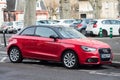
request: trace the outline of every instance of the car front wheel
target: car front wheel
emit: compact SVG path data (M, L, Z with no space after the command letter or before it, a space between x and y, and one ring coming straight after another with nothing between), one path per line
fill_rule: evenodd
M23 58L22 59L21 50L20 52L19 48L15 47L14 47L10 48L10 49L8 53L9 58L11 62L15 63L19 63L22 62Z
M75 68L78 67L78 59L76 54L72 51L66 51L63 56L62 59L62 61L65 67L71 69L71 68Z

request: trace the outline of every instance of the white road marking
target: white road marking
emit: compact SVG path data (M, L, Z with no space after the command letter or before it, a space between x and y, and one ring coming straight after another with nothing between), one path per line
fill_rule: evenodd
M94 71L96 72L88 72L91 74L96 74L100 75L113 76L119 76L120 78L120 73L112 73L114 72L109 73L105 73Z
M7 58L8 57L3 57L0 61L0 62L4 62Z
M93 74L106 76L113 76L120 77L120 73L116 73L110 72L111 73L99 72L94 70L90 71L92 70L79 70L85 72L86 72L90 74Z
M4 51L0 51L0 53L6 54L8 52Z

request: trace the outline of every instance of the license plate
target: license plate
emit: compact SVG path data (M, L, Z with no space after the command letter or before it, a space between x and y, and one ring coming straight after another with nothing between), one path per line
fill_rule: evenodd
M101 58L110 58L110 54L103 54L102 53Z

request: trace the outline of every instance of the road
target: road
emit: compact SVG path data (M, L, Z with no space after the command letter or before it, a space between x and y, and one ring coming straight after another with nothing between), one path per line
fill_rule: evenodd
M25 60L21 63L18 63L14 64L10 62L7 55L6 56L6 51L4 45L0 46L0 80L120 80L120 65L117 64L105 65L99 68L97 68L89 66L81 66L77 69L68 69L64 68L62 64L60 63L51 62L45 63L40 63L39 61L35 60ZM98 38L93 38L104 42L110 43L109 44L112 46L113 52L119 55L119 50L120 38L118 37L116 37L112 39L108 38L102 38L104 39ZM119 58L120 60L120 57L118 57ZM1 37L0 39L2 39ZM2 35L1 36L2 38ZM113 42L114 41L116 42Z
M1 63L0 64L0 79L3 80L119 80L120 78L120 72L119 70L120 68L116 68L111 66L106 65L100 68L95 68L88 66L81 66L80 68L76 69L72 69L72 70L64 68L62 65L63 64L57 63L47 63L33 62L25 61L22 63L15 64L11 63L8 61L9 62Z

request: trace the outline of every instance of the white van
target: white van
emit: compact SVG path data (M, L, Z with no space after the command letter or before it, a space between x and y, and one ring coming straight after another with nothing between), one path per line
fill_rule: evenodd
M100 28L102 28L102 33L104 37L107 36L111 35L110 34L110 28L112 28L112 35L120 35L119 33L120 25L120 21L119 20L107 19L98 19L96 20L95 20L89 23L86 29L86 33L89 34L95 35L99 35L100 31Z

